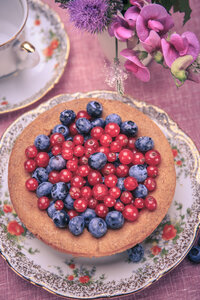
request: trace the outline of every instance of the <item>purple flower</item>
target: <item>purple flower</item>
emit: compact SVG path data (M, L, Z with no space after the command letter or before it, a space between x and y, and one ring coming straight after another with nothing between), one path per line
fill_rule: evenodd
M148 68L143 65L136 55L136 52L132 51L134 50L127 49L125 49L121 51L120 54L127 59L127 60L124 65L126 69L126 70L131 72L139 79L144 82L146 82L150 80L150 74Z
M75 26L79 29L85 30L91 33L102 32L108 24L110 19L109 18L108 14L109 8L108 2L105 0L71 0L68 4L68 8L70 16L70 21L74 22Z
M143 42L148 38L150 33L152 30L156 32L161 37L162 37L172 28L174 24L171 16L167 13L166 9L162 6L157 4L150 4L145 6L141 9L141 10L140 14L137 19L136 24L136 28L137 34L140 40Z
M146 2L151 3L151 0L145 0L147 1L143 0L130 0L130 2L131 4L136 6L141 9L144 5Z
M191 62L195 61L199 53L200 49L199 41L198 40L196 36L193 32L186 32L181 35L177 34L172 34L169 41L162 39L161 42L163 55L167 66L171 67L172 63L179 57L185 56L186 55L190 55L193 57L193 61Z
M118 40L123 41L125 41L130 38L134 35L133 29L131 26L131 21L130 23L122 16L116 16L113 20L108 29L110 36L115 36Z
M161 49L161 40L159 35L155 31L151 30L148 37L147 38L144 42L141 42L142 45L145 50L149 53L151 53L157 51Z

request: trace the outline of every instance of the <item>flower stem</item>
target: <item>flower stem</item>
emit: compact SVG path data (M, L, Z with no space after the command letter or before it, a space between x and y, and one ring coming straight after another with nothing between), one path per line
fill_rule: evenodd
M118 63L119 65L118 49L118 41L116 37L115 40L115 58L114 59L115 63Z

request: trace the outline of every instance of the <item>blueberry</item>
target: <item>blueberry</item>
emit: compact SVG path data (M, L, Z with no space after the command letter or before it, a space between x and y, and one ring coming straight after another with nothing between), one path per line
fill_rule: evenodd
M92 128L93 127L98 127L96 126L101 127L103 127L101 128L105 127L105 120L102 118L97 118L91 121Z
M88 160L88 163L90 167L94 169L99 170L104 167L107 162L107 156L104 154L106 153L99 152L91 154Z
M76 127L79 133L82 134L88 134L90 131L92 127L91 123L88 119L84 118L79 118L76 122Z
M115 211L111 211L107 213L105 220L107 224L107 226L113 229L117 229L122 227L124 223L124 218L121 212L117 211L113 210Z
M69 229L72 234L78 236L76 235L80 235L83 232L85 224L84 219L82 216L76 216L70 220L69 223Z
M196 245L198 246L193 246L189 252L188 255L189 260L195 263L200 263L200 246Z
M47 165L46 170L48 174L53 170L48 163L48 167Z
M126 190L125 189L124 184L124 179L126 178L120 177L122 178L118 178L117 187L122 191Z
M133 137L137 135L138 129L137 125L132 121L126 121L122 123L121 126L121 133L122 133L130 137Z
M69 217L67 213L63 210L58 210L56 211L55 211L52 217L54 223L57 227L62 228L66 227L69 221Z
M67 141L70 140L68 141L73 141L73 138L70 136L65 139Z
M47 209L47 213L50 218L52 218L54 213L57 211L55 206L55 202L53 201L51 201L49 207Z
M85 135L84 136L84 144L87 140L91 139L91 135L89 134Z
M66 126L62 124L57 124L59 125L56 125L53 129L52 133L60 133L66 138L67 138L69 134L69 130L67 126L66 128Z
M135 147L140 151L145 152L150 150L154 147L154 143L152 139L152 138L145 136L141 136L143 137L139 137L135 142Z
M139 184L137 188L135 189L133 193L134 193L134 197L137 198L145 198L147 196L148 192L147 188L142 184Z
M64 200L66 198L68 191L68 189L65 183L63 182L57 182L59 183L55 183L52 188L51 193L51 197L55 200Z
M89 208L88 208L80 215L84 217L84 221L87 228L89 224L89 222L90 222L92 218L96 217L96 214L94 210Z
M73 207L74 201L70 195L69 193L66 198L63 200L64 204L65 207L69 210L74 209L74 205Z
M72 110L63 110L65 111L61 112L60 116L60 120L63 125L67 126L73 122L74 122L74 121L76 117L76 115L74 111Z
M95 101L92 101L87 104L87 108L86 108L89 115L95 118L101 117L103 109L101 104L99 102Z
M147 177L147 170L145 166L143 165L133 165L129 170L129 174L130 176L135 178L138 182L143 182Z
M64 168L65 168L66 164L66 163L65 159L60 155L55 156L51 157L49 161L49 165L53 170L57 170L58 171Z
M36 190L36 194L38 198L43 197L41 196L46 196L50 195L51 191L53 187L53 184L49 182L43 182L40 184L39 185Z
M35 138L34 144L38 150L42 150L43 151L48 149L50 145L50 140L48 136L43 134L39 135Z
M115 123L119 125L120 126L122 122L121 117L118 115L114 113L109 115L108 115L105 120L106 124L111 123Z
M32 177L34 178L40 183L47 181L48 181L48 173L46 169L41 167L39 167L33 172Z
M105 221L101 218L96 217L92 219L91 220L88 226L89 231L94 237L99 238L106 234L107 230L107 226Z
M131 260L133 262L138 262L143 258L144 254L144 249L142 245L140 244L137 245L127 250L128 256L129 256L129 260Z

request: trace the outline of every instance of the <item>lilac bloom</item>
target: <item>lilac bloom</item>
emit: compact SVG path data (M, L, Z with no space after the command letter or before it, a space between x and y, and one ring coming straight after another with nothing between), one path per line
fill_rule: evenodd
M172 63L179 57L181 57L187 55L191 55L193 58L192 62L195 61L199 53L200 49L199 41L198 40L196 36L193 32L186 32L181 35L177 34L172 34L169 41L167 41L164 39L161 40L162 49L165 61L167 65L167 66L171 67Z
M172 18L163 6L156 4L151 4L144 6L141 10L140 14L137 19L136 24L136 28L137 34L140 40L143 42L148 38L150 33L152 30L156 32L159 36L163 37L174 25Z
M139 79L144 82L146 82L150 80L150 74L148 68L143 65L136 55L136 54L133 50L127 49L125 49L121 51L120 54L127 59L127 60L124 65L126 69L126 70L131 72Z

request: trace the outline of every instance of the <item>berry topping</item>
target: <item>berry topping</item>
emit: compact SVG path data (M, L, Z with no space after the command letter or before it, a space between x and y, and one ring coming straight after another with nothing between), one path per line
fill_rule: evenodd
M74 111L70 110L63 110L65 111L61 112L60 116L60 120L63 125L67 126L73 122L74 122L74 121L76 117L76 115Z
M137 135L138 129L137 125L132 121L126 121L122 123L121 126L121 132L127 136L129 137L133 137Z
M95 117L96 118L101 117L103 109L101 104L99 102L95 101L92 101L88 103L86 108L88 113L91 117Z
M105 220L107 224L108 227L114 229L118 229L122 227L124 223L124 218L121 212L117 211L110 211L107 215Z
M145 199L145 206L148 210L153 211L157 208L157 203L156 199L152 196L147 196Z
M76 216L69 221L69 229L72 234L76 236L77 236L83 233L84 227L85 226L84 217L79 215L80 216Z
M145 158L146 163L150 165L151 166L156 166L160 163L161 159L160 153L156 150L149 150L147 153L146 151Z
M96 152L98 153L91 154L88 161L89 166L94 169L99 170L103 168L107 162L107 157L104 153L100 152Z
M38 152L38 151L35 145L30 145L32 146L28 146L25 150L25 153L28 159L29 158L35 158Z
M154 143L152 139L150 137L142 136L144 137L139 137L135 142L135 147L140 151L145 152L150 150L154 147Z
M95 217L96 218L92 218L92 219L89 223L88 227L89 231L94 237L99 238L106 234L107 230L107 226L105 221L101 218Z
M43 196L43 197L38 198L38 208L41 210L45 210L49 207L50 201L48 197Z
M38 185L38 181L34 178L29 178L28 180L27 178L26 184L25 182L26 188L30 191L35 191L37 189Z

